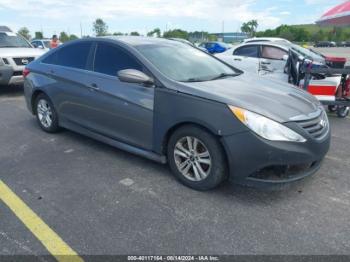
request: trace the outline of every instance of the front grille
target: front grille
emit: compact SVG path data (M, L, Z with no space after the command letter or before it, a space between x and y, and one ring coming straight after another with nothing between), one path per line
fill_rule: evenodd
M300 121L297 121L297 124L300 126L309 134L314 138L319 140L320 139L324 138L327 134L329 129L329 124L328 119L326 114L323 110L322 113L317 117L312 119Z
M318 162L311 162L309 163L300 164L292 165L276 165L268 166L259 170L255 172L248 177L261 180L279 181L278 180L290 179L301 176L309 172L317 166Z
M4 58L2 58L3 62L7 65L9 65L9 63L8 59Z
M14 71L13 74L13 76L22 76L23 74L23 72L21 71Z
M33 61L34 59L34 57L21 57L19 58L13 58L14 62L15 60L16 65L26 65Z

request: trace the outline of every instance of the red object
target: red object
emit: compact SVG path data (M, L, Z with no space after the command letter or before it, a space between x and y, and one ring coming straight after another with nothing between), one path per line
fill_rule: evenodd
M346 63L347 59L342 57L337 57L327 56L325 57L326 61L335 62L341 62Z
M345 97L349 97L350 95L350 78L348 78L345 83Z
M342 57L337 57L325 56L325 61L326 59L327 65L328 65L333 68L344 68L344 67L346 63L347 59Z
M338 5L325 13L316 23L320 25L328 25L341 26L345 26L350 25L350 1L347 1L343 3L339 5Z
M30 70L26 68L25 68L22 73L24 78L28 76L30 72Z
M327 86L313 85L309 85L308 88L308 92L309 92L314 95L318 95L333 96L335 95L337 88L336 86Z

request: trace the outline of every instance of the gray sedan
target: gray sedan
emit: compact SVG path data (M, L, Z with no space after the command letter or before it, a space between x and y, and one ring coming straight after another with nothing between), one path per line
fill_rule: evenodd
M135 154L163 163L168 162L173 173L183 184L198 190L207 190L215 187L227 179L240 183L252 185L269 185L295 181L316 172L329 148L330 138L328 119L322 107L315 98L301 90L242 72L191 46L171 40L137 37L106 37L72 41L52 50L39 59L29 64L24 71L25 79L24 91L28 108L36 117L39 125L45 132L56 132L62 127L66 128Z

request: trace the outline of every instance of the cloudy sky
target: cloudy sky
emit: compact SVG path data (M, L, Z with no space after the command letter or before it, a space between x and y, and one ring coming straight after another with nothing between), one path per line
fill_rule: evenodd
M138 31L143 34L158 26L163 31L167 29L181 28L189 31L202 30L212 32L221 32L223 23L225 31L238 31L242 22L252 19L257 19L259 23L259 29L273 28L281 24L293 24L312 23L328 9L345 0L219 0L116 0L0 0L0 23L9 26L15 30L23 26L29 27L31 33L42 30L46 36L63 31L80 35L80 25L81 23L84 35L92 35L92 22L99 17L107 22L110 32L125 32Z

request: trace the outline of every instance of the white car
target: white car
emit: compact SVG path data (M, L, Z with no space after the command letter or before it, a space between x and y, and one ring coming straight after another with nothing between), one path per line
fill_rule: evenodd
M289 48L285 46L279 45L271 42L254 42L252 43L244 43L226 51L222 53L216 54L219 59L233 66L248 72L260 74L266 71L283 71L286 61L288 57Z
M39 49L35 49L30 43L21 36L9 30L3 28L5 27L0 27L0 85L13 85L22 84L24 80L22 73L25 66L35 59L42 55L44 51Z
M310 65L314 68L340 68L340 65L335 63L338 58L326 57L316 52L291 43L274 41L275 42L262 41L264 42L258 42L244 43L223 53L214 55L221 60L237 68L247 72L267 77L272 80L281 81L285 83L291 83L296 86L304 88L304 81L303 66ZM323 75L313 75L310 81L305 83L308 87L308 91L314 95L325 104L331 105L335 105L337 101L347 99L340 95L339 88L343 77L339 74L329 75L325 74ZM337 114L341 117L345 117L349 111L348 106L339 106Z
M36 48L42 49L46 51L49 51L50 49L50 39L35 39L31 41L31 44Z
M283 72L289 54L289 50L292 50L301 55L300 56L313 61L315 63L322 65L326 65L330 66L326 57L313 51L294 44L286 40L282 41L276 41L270 42L266 41L260 42L256 42L244 43L226 51L215 55L217 57L227 63L242 70L261 75L267 72Z
M291 44L292 43L288 40L283 38L271 37L255 37L253 38L249 38L244 40L243 43L247 43L262 42L283 42L287 44Z

